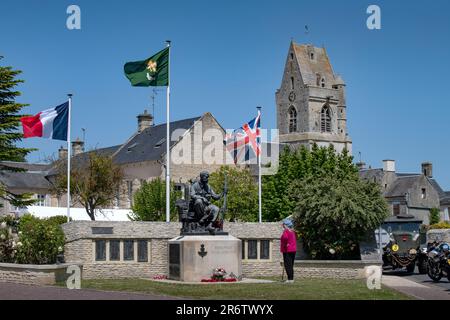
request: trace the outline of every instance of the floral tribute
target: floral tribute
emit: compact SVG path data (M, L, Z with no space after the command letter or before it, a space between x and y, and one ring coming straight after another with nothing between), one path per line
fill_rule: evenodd
M224 268L218 267L220 268L215 268L212 273L212 275L210 279L202 279L201 282L235 282L238 280L237 279L234 275L227 278L226 276L227 274L226 270Z

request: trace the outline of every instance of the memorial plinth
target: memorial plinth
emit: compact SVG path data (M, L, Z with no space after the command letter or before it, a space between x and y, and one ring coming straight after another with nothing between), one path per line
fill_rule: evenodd
M169 279L187 282L198 282L204 279L210 279L212 273L215 268L225 268L228 277L232 272L239 280L242 276L242 241L230 235L204 235L202 236L182 236L169 240Z

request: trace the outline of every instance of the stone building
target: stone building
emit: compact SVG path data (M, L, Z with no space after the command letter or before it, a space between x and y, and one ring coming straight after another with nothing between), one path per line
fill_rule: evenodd
M281 143L289 143L296 146L303 145L309 148L314 142L320 146L328 146L332 144L339 153L345 148L352 152L352 142L347 132L347 110L345 94L345 84L342 78L334 73L327 54L325 48L320 48L305 44L299 45L291 41L280 88L276 93L277 126L279 130Z
M114 162L122 168L124 175L124 180L116 196L114 207L120 209L129 209L132 204L134 194L144 181L148 181L158 177L165 180L166 146L166 123L154 125L152 116L146 112L137 116L137 125L136 132L123 144L91 151L107 156L111 156ZM224 130L210 112L201 116L172 122L170 126L171 134L170 146L171 150L171 179L179 190L184 191L183 185L190 180L195 179L201 170L215 171L225 163L232 163L222 142L225 134ZM40 200L37 205L56 207L66 207L67 203L65 194L58 198L50 191L58 171L56 162L52 165L38 165L22 163L10 164L28 169L28 172L0 172L0 182L11 192L25 193L26 192L33 193L35 198ZM84 152L84 141L77 140L72 143L72 163L76 165L87 161L90 152ZM5 203L0 214L13 213L18 209ZM62 147L59 151L59 160L67 159L67 151Z
M422 164L420 173L400 173L396 171L396 162L393 160L383 160L383 168L371 169L367 169L363 168L363 164L360 164L360 174L361 178L378 183L381 187L384 196L388 203L391 215L412 215L423 220L424 224L429 224L429 219L430 209L435 208L442 208L441 204L445 203L445 196L449 193L444 192L435 179L433 179L433 167L431 163L427 162Z

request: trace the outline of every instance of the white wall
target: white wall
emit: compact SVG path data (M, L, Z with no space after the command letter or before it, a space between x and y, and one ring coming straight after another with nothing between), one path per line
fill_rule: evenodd
M61 215L65 216L67 213L67 209L62 207L52 207L34 206L30 206L25 209L22 209L19 214L22 215L28 213L32 214L37 217L44 218ZM131 221L126 215L131 213L131 210L121 209L106 209L102 210L96 210L96 220L101 221ZM70 214L72 219L77 221L86 220L90 220L90 219L84 208L70 208Z

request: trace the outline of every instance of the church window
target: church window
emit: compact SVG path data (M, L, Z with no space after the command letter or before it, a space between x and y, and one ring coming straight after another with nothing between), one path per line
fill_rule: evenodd
M324 88L325 86L325 80L323 77L321 80L321 87Z
M324 106L322 109L321 114L321 132L331 132L331 118L330 109L328 106Z
M314 53L311 52L310 55L310 59L313 60L314 60Z
M291 107L289 110L289 133L292 133L297 131L297 112L295 108L296 107L291 106Z
M294 77L291 77L291 89L294 90Z
M290 55L292 61L294 58L294 54L292 53Z
M318 72L316 75L316 85L319 86L320 86L320 81L322 78L320 74Z

